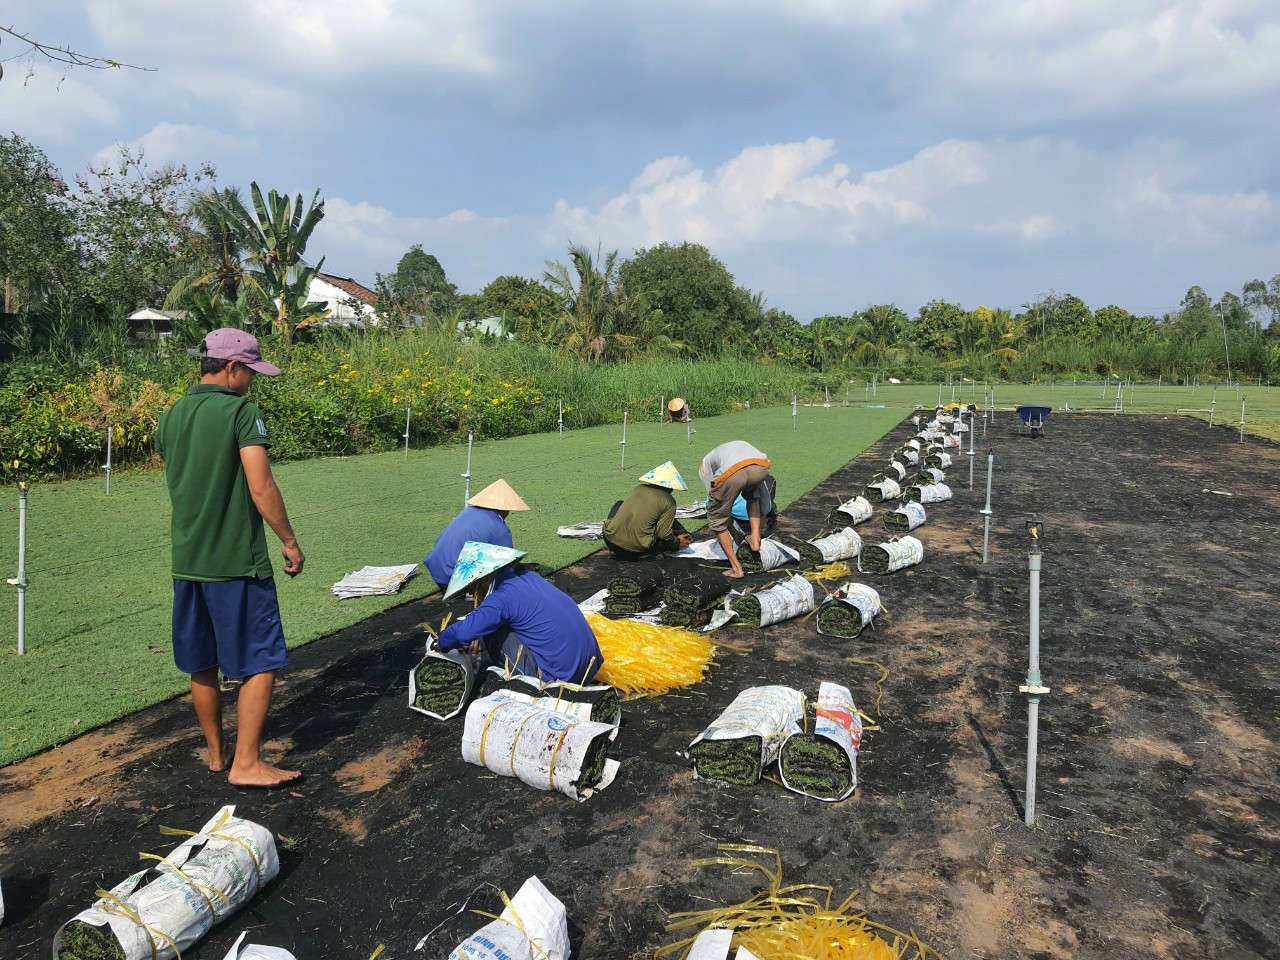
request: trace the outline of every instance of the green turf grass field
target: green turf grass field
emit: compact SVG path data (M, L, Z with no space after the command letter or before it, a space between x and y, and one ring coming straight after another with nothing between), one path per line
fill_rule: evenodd
M101 480L33 485L29 500L26 656L16 656L16 590L6 587L0 597L0 765L9 763L186 690L188 681L172 665L169 637L171 593L167 496L160 472L116 473L109 497ZM703 498L695 471L703 453L727 439L747 438L771 456L779 486L779 507L784 507L885 434L906 413L902 408L801 407L794 432L790 405L696 420L690 445L683 425L661 425L656 414L627 426L626 469L622 471L622 425L477 443L473 449L471 492L476 492L499 476L505 477L533 508L509 518L516 545L545 567L560 568L596 550L601 544L557 538L554 530L562 524L601 519L615 500L624 497L643 472L672 458L692 487L678 502ZM329 590L343 575L366 564L387 565L421 561L438 532L462 507L467 453L464 445L349 458L315 460L274 466L308 563L302 576L292 581L279 572L278 544L270 533L286 634L294 647L435 589L424 570L397 596L338 601ZM0 504L0 550L16 568L17 489L8 487Z

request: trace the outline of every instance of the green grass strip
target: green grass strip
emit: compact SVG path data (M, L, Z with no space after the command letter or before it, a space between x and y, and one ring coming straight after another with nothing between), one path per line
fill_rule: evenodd
M435 657L425 657L415 669L416 694L414 703L417 707L442 716L447 715L457 710L465 693L466 676L463 667L452 661Z
M71 921L64 930L62 938L63 946L58 952L57 960L125 960L126 954L108 925L100 927L80 921Z
M740 738L713 740L703 740L690 748L689 752L699 776L741 786L751 786L760 781L760 761L762 742L760 736L748 736Z
M848 756L843 749L828 739L811 734L797 734L788 738L781 751L779 760L782 774L789 784L819 798L834 799L844 795L851 787L852 773Z

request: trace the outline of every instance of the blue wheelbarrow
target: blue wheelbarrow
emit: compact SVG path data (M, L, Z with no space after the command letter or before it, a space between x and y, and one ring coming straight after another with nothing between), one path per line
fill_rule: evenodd
M1053 407L1044 405L1020 405L1016 409L1019 418L1023 425L1029 429L1032 437L1039 437L1043 432L1052 408Z

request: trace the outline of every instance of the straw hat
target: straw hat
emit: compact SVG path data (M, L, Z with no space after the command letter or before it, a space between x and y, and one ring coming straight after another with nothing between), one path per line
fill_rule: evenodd
M667 406L670 412L679 412L687 405L683 398L676 397L669 401Z
M668 461L649 471L639 478L640 482L654 486L674 490L687 491L688 487L672 461Z
M478 580L514 562L524 556L525 552L508 547L474 541L467 541L462 548L443 598L447 600Z
M499 479L466 501L470 505L497 510L518 511L527 511L531 509L504 479Z

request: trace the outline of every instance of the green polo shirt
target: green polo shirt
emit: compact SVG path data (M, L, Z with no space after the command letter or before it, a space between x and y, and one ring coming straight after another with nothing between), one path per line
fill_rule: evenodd
M155 436L157 449L164 460L171 505L172 576L177 580L220 581L244 577L269 578L273 575L262 519L252 499L240 457L240 448L253 445L270 446L261 411L254 402L220 385L196 384L161 417Z
M675 527L676 502L671 490L643 483L633 489L615 515L603 523L603 532L609 543L623 550L640 554L677 549L679 532Z

